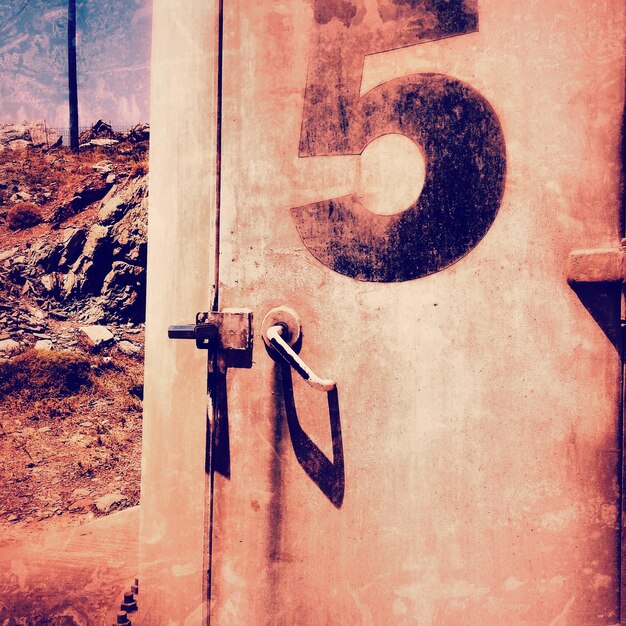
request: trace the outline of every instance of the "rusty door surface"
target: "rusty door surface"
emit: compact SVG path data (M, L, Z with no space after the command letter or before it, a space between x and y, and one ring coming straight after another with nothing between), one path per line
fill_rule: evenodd
M216 428L212 483L202 477L203 416L183 415L175 432L163 412L177 393L202 413L204 360L195 355L194 385L188 384L190 346L169 348L162 324L148 335L148 371L157 374L167 351L168 390L147 379L147 415L144 472L144 555L152 566L161 557L159 604L182 579L211 597L204 614L192 599L168 623L256 624L366 624L578 626L620 623L620 363L615 337L594 320L593 308L566 280L571 250L620 246L620 147L624 76L623 2L550 1L538 3L408 0L224 0L222 13L223 43L219 306L252 308L255 334L252 368L228 370ZM151 190L152 265L174 276L161 254L176 244L191 272L187 319L209 304L211 203L183 208L185 189L174 203L175 229L165 220L165 180ZM300 356L319 376L336 380L334 391L315 390L263 343L262 319L279 305L293 308L301 322ZM192 190L214 180L209 137L170 119L178 133L174 146L193 136L184 159L193 175L178 168L166 176L189 179ZM219 62L206 44L220 29L220 17L209 10L188 8L157 27L205 37L199 50L183 44L211 69ZM180 102L198 120L213 113L211 101L220 80L208 72ZM166 53L180 61L154 65L156 72L188 72L171 37ZM149 268L152 307L169 299L156 286L162 279ZM154 163L166 170L166 151L155 129ZM181 306L167 303L169 320L154 312L160 322L181 322ZM187 453L175 453L165 431L176 434ZM168 465L188 482L168 478ZM177 376L186 380L184 393L174 387ZM172 529L183 525L187 544Z

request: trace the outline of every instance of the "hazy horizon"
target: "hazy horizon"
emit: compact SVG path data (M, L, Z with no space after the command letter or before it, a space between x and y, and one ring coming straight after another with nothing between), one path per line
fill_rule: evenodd
M108 0L104 3L77 0L77 56L79 99L79 124L86 127L101 118L115 125L123 125L149 121L150 47L152 0ZM50 126L68 127L67 62L67 0L0 0L0 124L45 119Z

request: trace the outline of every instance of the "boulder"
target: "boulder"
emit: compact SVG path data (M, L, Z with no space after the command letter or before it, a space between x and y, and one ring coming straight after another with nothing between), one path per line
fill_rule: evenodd
M91 128L85 131L79 136L79 144L85 144L96 138L109 138L113 139L117 137L117 135L113 130L110 124L106 123L100 118Z
M32 145L36 147L57 147L61 145L62 141L62 134L52 128L48 127L44 120L39 120L29 125L30 136Z
M31 145L30 141L19 139L13 141L6 145L7 148L14 151L18 150L25 149Z
M91 346L98 348L108 345L114 342L114 337L107 327L99 325L94 325L90 326L84 326L79 328L79 330L87 339Z
M142 351L141 347L127 340L123 340L118 343L117 346L120 351L128 356L136 356L140 355Z
M5 339L0 341L0 354L6 356L14 353L20 351L20 344L16 341L12 339Z
M27 122L20 124L0 124L0 151L5 148L14 149L32 146L39 147L56 147L60 145L62 140L62 135L57 131L47 126L44 120L32 122Z
M27 124L0 124L0 144L6 145L14 141L19 140L30 142L31 139Z

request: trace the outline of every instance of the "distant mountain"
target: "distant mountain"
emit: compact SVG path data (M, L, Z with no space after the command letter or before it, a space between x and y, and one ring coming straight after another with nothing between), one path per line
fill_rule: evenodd
M89 125L101 118L116 124L133 124L140 121L149 121L149 73L152 0L77 0L77 53L80 126ZM64 127L68 125L67 84L67 0L0 0L0 123L45 118L49 125Z

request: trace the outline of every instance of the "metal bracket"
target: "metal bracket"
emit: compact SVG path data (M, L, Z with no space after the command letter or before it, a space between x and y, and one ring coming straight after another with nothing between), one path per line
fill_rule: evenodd
M196 325L174 325L168 327L168 338L173 339L195 340L197 349L214 349L231 352L246 352L251 351L253 343L252 312L246 309L232 309L226 308L221 311L201 312L196 315Z
M621 248L607 248L574 250L570 255L568 274L568 282L573 283L618 283L624 281L626 267L624 241Z
M568 266L567 277L568 282L608 337L616 346L622 341L617 334L618 324L621 324L622 329L626 329L626 239L622 239L620 246L592 249L579 249L571 252Z

